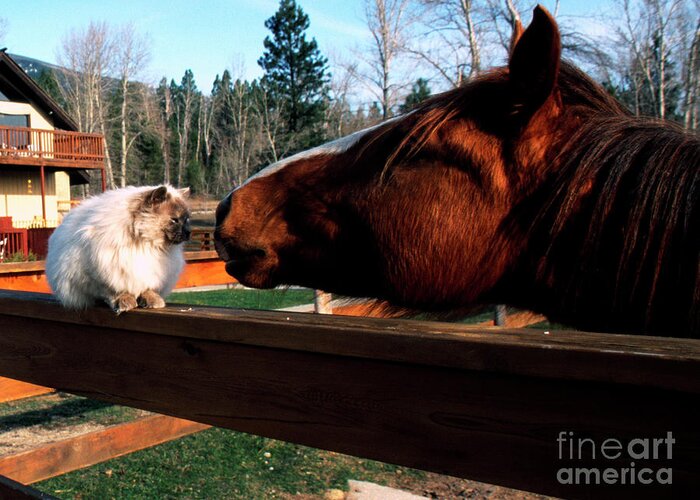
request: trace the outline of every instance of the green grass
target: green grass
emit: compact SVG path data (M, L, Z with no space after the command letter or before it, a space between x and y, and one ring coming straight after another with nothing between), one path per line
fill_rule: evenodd
M311 303L313 302L314 294L312 290L304 289L283 289L263 290L241 289L224 289L204 292L176 292L168 297L168 302L184 304L217 306L250 309L276 309Z
M64 498L137 499L174 498L203 499L259 499L278 498L295 493L320 494L329 488L346 489L348 479L358 479L395 484L424 477L424 472L351 457L222 429L215 428L190 436L33 485L42 491Z

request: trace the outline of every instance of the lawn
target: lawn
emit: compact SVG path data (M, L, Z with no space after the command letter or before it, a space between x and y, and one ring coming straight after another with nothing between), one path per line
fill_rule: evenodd
M146 499L169 498L215 499L257 499L280 498L298 493L321 495L328 489L346 489L348 479L361 479L397 485L423 479L425 473L395 466L346 456L218 428L212 429L48 480L34 485L42 491L64 498L133 498Z
M250 309L276 309L294 306L313 302L314 294L312 290L295 288L266 290L240 289L234 288L200 292L175 292L167 298L168 302L184 304L217 306Z

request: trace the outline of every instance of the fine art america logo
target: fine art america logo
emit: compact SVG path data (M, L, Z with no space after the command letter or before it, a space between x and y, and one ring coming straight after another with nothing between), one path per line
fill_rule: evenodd
M608 438L598 442L588 438L580 437L569 431L561 431L557 437L558 449L558 460L568 462L557 471L557 479L560 484L580 485L647 485L656 484L661 485L672 484L672 469L669 465L673 457L673 447L675 440L671 432L667 432L664 437L638 438L623 441L615 438Z

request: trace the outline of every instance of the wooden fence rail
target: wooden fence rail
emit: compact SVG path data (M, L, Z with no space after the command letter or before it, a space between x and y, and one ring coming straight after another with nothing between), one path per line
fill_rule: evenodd
M64 310L47 295L0 290L0 375L32 383L52 386L68 392L219 426L335 451L562 497L694 496L700 483L700 342L694 340L585 333L498 329L414 321L308 315L279 312L172 306L162 310L139 310L116 317L104 307L77 313ZM617 470L617 484L585 485L562 484L561 469L581 467ZM582 437L602 447L612 439L633 447L613 458L569 459ZM620 484L620 470L658 468L672 468L672 483ZM638 458L640 442L662 443L673 448L671 460Z

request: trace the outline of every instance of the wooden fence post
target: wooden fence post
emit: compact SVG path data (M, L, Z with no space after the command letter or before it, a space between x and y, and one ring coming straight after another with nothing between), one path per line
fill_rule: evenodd
M331 303L332 298L332 294L326 293L320 290L314 290L314 312L318 314L333 314Z
M506 306L502 304L495 306L494 317L494 326L506 326L506 322L507 314Z

